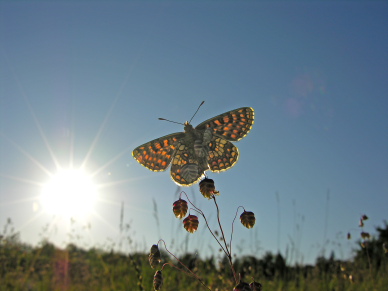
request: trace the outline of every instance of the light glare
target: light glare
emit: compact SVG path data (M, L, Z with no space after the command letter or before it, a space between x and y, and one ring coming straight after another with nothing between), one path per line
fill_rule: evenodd
M87 216L93 208L94 203L96 199L97 193L96 187L93 182L90 176L81 170L70 169L72 170L62 170L52 177L52 178L43 188L41 198L41 202L44 209L48 212L54 214L68 217L83 216Z

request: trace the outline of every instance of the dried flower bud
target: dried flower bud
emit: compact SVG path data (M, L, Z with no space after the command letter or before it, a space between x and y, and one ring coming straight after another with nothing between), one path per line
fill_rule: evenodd
M367 232L361 232L361 237L364 239L369 239L370 238L370 234Z
M183 221L184 227L188 232L193 233L198 229L199 221L198 222L198 217L194 215L188 215Z
M186 216L186 215L188 208L188 204L185 200L181 199L179 199L173 203L173 210L174 214L177 218L181 219Z
M349 281L352 283L354 283L354 279L353 275L349 275Z
M351 239L351 235L348 231L347 235L347 239L350 240Z
M249 285L252 291L261 291L262 289L262 284L258 282L253 281L253 283L252 281Z
M210 198L214 195L219 195L219 190L218 192L215 188L214 181L211 179L205 178L199 183L200 189L200 191L205 198L212 199Z
M154 276L153 282L154 288L155 291L160 290L163 284L163 279L162 272L163 271L160 270L156 271L156 272Z
M245 227L249 229L253 227L255 224L255 220L256 222L255 216L253 212L247 211L244 210L240 217L241 222Z
M252 291L252 290L249 284L245 282L241 281L234 287L233 291Z
M365 215L362 215L361 219L364 220L368 220L368 216L364 214Z
M151 248L149 256L149 261L151 268L155 268L161 261L161 254L159 250L158 245L154 244Z

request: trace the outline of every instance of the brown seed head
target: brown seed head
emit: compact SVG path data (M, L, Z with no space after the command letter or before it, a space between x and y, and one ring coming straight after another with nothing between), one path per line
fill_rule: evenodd
M154 244L151 248L149 256L149 261L151 268L155 268L161 261L161 254L159 250L158 245Z
M205 198L212 199L210 198L214 195L219 195L219 190L218 192L215 188L214 181L211 179L205 178L199 183L200 189L200 191Z
M233 291L252 291L252 290L249 284L245 282L241 281L234 287Z
M364 220L368 220L368 216L364 214L365 215L362 215L361 219Z
M188 204L185 200L181 199L179 199L173 203L173 210L174 214L177 218L181 219L186 216L188 208Z
M199 221L198 222L198 217L194 215L188 215L183 221L184 227L188 232L193 233L198 229Z
M256 222L255 216L253 212L243 210L245 211L241 214L240 219L241 223L247 228L249 229L253 227L255 224L255 220Z
M249 285L252 291L261 291L262 289L262 284L258 282L253 281L253 283L252 281Z
M156 272L154 276L153 282L154 288L155 291L160 290L163 284L163 279L162 272L163 271L160 270L156 271Z
M361 232L361 237L364 239L369 239L370 238L370 234L367 232Z

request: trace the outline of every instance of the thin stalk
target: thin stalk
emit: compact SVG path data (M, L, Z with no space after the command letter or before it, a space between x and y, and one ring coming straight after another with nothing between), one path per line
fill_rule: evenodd
M229 253L223 246L220 242L219 240L211 229L206 218L206 217L202 211L191 202L187 195L184 191L182 191L186 196L186 197L191 205L194 207L194 210L201 214L205 221L207 227L209 231L217 242L223 251L224 253L228 255Z
M159 242L162 241L164 244L165 250L178 261L178 263L182 265L193 277L197 280L206 288L211 291L211 289L203 282L201 278L200 278L192 271L182 262L172 253L168 250L166 245L165 241L161 239Z
M238 211L240 207L244 209L245 212L245 210L243 206L239 206L236 211L236 213L234 218L232 222L232 227L230 239L230 244L229 242L230 248L230 252L232 255L232 241L234 230L234 223L237 217Z
M222 236L225 246L227 252L225 252L228 258L234 278L236 283L238 283L238 280L234 268L232 260L232 255L228 248L225 237L223 229L221 224L220 217L220 213L219 208L214 195L212 197L214 201L215 205L217 209L217 218L218 222L221 232Z

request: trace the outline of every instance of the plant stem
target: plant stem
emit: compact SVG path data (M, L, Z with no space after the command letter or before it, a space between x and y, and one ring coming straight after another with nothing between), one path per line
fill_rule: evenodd
M225 252L228 258L235 282L238 283L238 280L234 268L232 260L232 255L228 248L224 233L221 223L220 218L220 213L219 208L214 195L212 197L214 201L215 205L217 209L217 218L218 222L221 232L224 244L225 244L226 252Z

